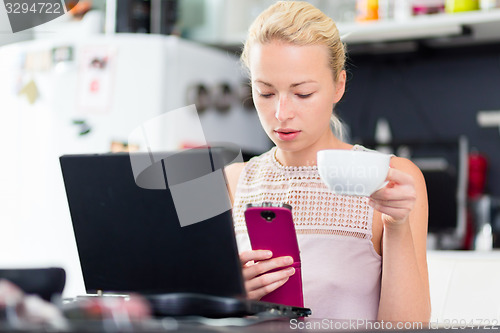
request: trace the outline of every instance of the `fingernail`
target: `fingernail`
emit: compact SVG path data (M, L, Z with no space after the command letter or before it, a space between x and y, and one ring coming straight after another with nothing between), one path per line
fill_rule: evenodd
M295 269L292 267L291 267L287 269L287 274L292 275L295 273Z
M286 262L284 263L288 265L293 264L293 258L291 257L286 257L285 261Z
M270 257L268 258L272 257L272 252L270 251L266 251L265 255L267 256L265 257Z

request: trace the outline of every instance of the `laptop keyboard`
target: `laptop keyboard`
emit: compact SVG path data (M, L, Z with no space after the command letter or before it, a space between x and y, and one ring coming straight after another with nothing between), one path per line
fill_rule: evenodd
M201 316L211 318L240 317L265 314L277 317L296 318L310 316L311 310L307 308L295 307L278 304L231 297L225 297L188 293L169 293L167 294L145 295L146 299L150 302L154 315L159 317L170 316Z

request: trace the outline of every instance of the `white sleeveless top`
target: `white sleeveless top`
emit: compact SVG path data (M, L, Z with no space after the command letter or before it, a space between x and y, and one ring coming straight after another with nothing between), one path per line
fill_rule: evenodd
M237 241L240 252L251 249L244 218L244 210L247 203L259 203L263 202L284 203L291 205L301 255L304 298L304 305L312 309L312 318L349 319L359 319L376 320L380 295L381 271L381 256L377 254L371 241L372 231L373 209L367 204L368 198L333 194L320 179L316 166L293 167L281 165L275 156L276 146L271 150L247 162L240 176L234 198L233 213ZM367 150L363 146L355 145L352 150Z

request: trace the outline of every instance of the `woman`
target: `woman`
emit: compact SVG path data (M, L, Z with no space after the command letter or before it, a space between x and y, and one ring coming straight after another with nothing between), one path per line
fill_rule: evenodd
M294 272L293 268L269 271L289 265L289 257L271 258L269 251L250 251L243 213L246 203L267 201L289 203L292 207L301 254L305 306L312 309L314 317L341 319L363 319L393 321L428 321L430 316L429 284L426 259L427 199L424 179L419 169L408 160L392 156L387 186L367 198L336 195L329 191L319 178L316 163L316 152L325 149L341 149L366 150L360 146L353 146L342 141L338 132L339 122L331 113L344 93L346 81L345 62L345 51L334 22L313 6L305 2L281 1L268 8L252 24L242 55L242 61L249 70L254 101L262 126L276 146L264 154L245 163L231 165L226 170L232 199L236 233L240 248L246 290L250 298L257 299L283 285Z

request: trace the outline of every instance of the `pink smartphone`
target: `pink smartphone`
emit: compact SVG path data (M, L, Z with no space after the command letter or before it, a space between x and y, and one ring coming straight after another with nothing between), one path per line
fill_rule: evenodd
M293 221L292 212L292 206L285 204L276 204L265 202L260 204L248 204L245 210L245 218L251 245L253 250L269 250L273 252L273 257L290 256L294 259L294 263L287 267L295 267L295 272L286 283L274 291L264 296L261 300L264 301L292 306L303 307L303 296L300 253Z

